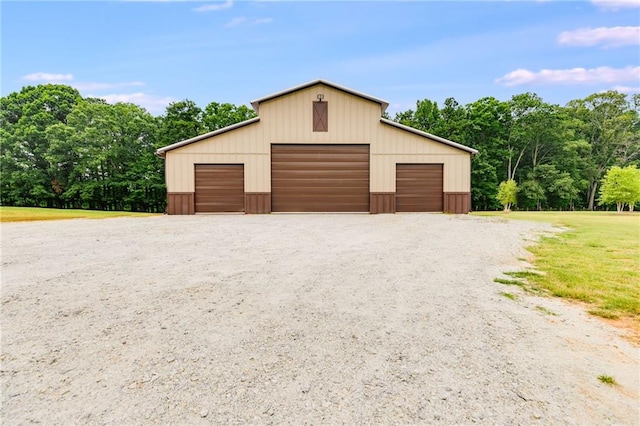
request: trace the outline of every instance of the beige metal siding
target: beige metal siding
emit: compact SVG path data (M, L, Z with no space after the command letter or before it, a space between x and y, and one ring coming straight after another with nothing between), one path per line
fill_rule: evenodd
M293 143L297 144L314 143L329 144L342 143L368 143L372 137L379 120L381 113L380 106L376 103L354 96L324 85L319 85L270 100L260 105L260 118L265 127L265 131L272 143ZM313 123L312 106L319 93L324 95L323 101L328 103L328 132L313 132Z
M166 153L166 167L168 192L193 192L195 179L194 172L194 164L244 164L245 192L270 192L269 175L269 163L270 147L261 130L262 122L257 122L248 126L172 150Z
M470 154L441 143L413 134L380 122L380 104L320 84L267 101L260 104L260 121L223 134L166 152L166 173L168 192L194 192L194 164L203 163L228 164L244 164L245 192L271 193L271 179L270 160L271 144L370 144L370 193L395 193L396 163L442 163L444 167L444 192L470 192ZM328 103L328 132L313 132L313 120L312 107L319 93L324 94L324 100Z
M443 183L445 192L470 192L470 164L471 158L470 154L452 147L378 122L378 128L376 132L376 137L371 146L372 163L371 182L371 192L395 192L396 172L396 163L440 163L444 165L444 179Z

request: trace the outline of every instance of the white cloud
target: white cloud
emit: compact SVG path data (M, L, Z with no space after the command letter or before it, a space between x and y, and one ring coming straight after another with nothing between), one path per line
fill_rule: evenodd
M592 3L600 8L610 10L616 10L628 8L640 8L640 2L637 0L592 0Z
M545 69L535 72L525 69L519 69L506 74L502 77L495 80L495 82L508 86L514 86L530 84L581 84L604 83L619 83L640 80L640 66L630 66L623 68L613 68L605 66L591 69L580 68L552 70Z
M39 72L23 76L21 79L27 81L43 83L62 83L70 85L81 91L95 91L111 89L123 87L139 86L143 86L144 82L137 81L113 83L83 82L73 82L74 78L73 74L59 74Z
M233 0L226 0L228 1L212 3L203 5L193 9L194 11L199 12L209 12L222 10L231 8L233 5Z
M618 47L628 45L636 45L640 44L640 26L628 26L624 27L610 27L588 28L582 28L575 30L562 32L558 37L558 42L561 44L583 46L591 46L602 45L605 47Z
M176 101L176 99L171 97L161 97L141 92L125 94L92 95L88 95L87 97L92 97L104 99L108 103L113 104L121 102L126 103L133 103L143 107L148 111L152 113L162 113L170 103Z
M83 82L71 83L71 85L79 90L84 91L104 90L117 88L121 87L142 86L145 84L143 82L135 81L130 82L112 83Z
M82 92L91 91L102 91L112 89L127 87L137 87L146 85L142 82L138 81L111 83L87 82L74 82L74 76L71 74L58 74L39 72L26 75L21 78L23 80L44 83L63 83L74 87ZM91 97L100 98L111 104L120 102L133 103L141 106L151 113L162 113L168 104L177 100L171 97L161 97L142 92L125 94L112 94L100 95L94 94L82 95L85 97Z
M233 19L223 26L226 28L229 28L237 26L245 22L248 19L245 17L238 17Z
M41 72L24 75L21 79L28 81L39 82L49 82L54 83L52 82L72 81L74 77L72 74L57 74Z
M256 18L238 17L233 19L224 25L224 28L230 28L238 26L243 24L252 25L269 24L274 20L271 18Z
M634 87L618 85L617 85L612 88L612 89L622 93L640 93L640 86Z

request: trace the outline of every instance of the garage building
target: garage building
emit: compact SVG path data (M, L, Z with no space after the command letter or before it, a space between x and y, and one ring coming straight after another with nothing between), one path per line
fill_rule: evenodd
M468 213L470 209L470 158L478 151L457 143L397 123L382 117L388 102L324 80L316 80L252 101L258 117L158 149L157 154L165 159L169 214L187 214L221 212L268 213L275 212L368 212L372 213L429 212Z

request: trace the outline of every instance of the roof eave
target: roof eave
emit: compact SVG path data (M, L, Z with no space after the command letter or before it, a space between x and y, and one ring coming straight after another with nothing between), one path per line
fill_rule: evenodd
M255 117L250 119L210 132L185 140L160 148L156 150L156 155L164 159L166 152L170 151L174 149L182 147L201 140L221 134L258 122L260 119L259 117Z
M380 121L385 124L422 136L442 143L461 150L468 152L473 155L477 154L479 152L477 150L472 148L447 139L419 130L409 126L404 125L388 119L382 118L381 117Z

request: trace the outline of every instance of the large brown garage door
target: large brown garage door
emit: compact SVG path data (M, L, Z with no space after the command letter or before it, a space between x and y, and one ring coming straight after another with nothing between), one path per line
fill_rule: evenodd
M397 164L396 169L396 212L443 212L443 164Z
M244 168L242 164L197 164L195 167L195 213L214 212L244 212Z
M272 211L277 212L369 212L369 145L272 145L271 156Z

